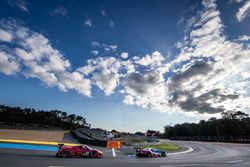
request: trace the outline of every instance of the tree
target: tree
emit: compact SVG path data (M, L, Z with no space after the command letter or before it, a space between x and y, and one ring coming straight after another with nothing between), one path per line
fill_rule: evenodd
M222 114L222 118L225 119L240 119L240 120L244 118L247 118L248 116L249 115L245 113L240 111L228 111L220 113Z
M222 115L222 119L218 119L213 117L209 119L207 120L209 121L201 120L198 124L194 123L189 123L177 124L173 126L165 126L164 129L164 135L166 138L190 140L198 140L213 141L224 140L225 139L230 142L239 141L243 141L244 138L244 140L249 142L250 140L250 119L247 114L240 111L235 112L229 111L227 112L223 112Z
M246 118L248 117L248 114L245 113L240 111L238 111L234 113L234 117L237 119L243 120L241 119Z
M68 115L69 120L70 118L71 123L75 123L76 121L76 114L72 114Z
M58 127L66 129L73 129L78 128L85 127L89 125L86 121L84 117L80 116L76 116L75 114L71 114L69 115L65 112L58 110L45 111L43 110L36 110L32 108L27 108L23 109L19 107L11 107L3 105L0 105L0 122L2 122L8 124L28 124L34 126L54 127Z

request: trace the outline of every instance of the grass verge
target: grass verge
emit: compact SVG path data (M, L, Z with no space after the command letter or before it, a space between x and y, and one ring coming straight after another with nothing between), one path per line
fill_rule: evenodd
M160 142L162 143L151 145L144 145L139 147L144 148L153 148L161 150L170 151L175 151L180 149L181 148L177 145L172 144L163 142Z

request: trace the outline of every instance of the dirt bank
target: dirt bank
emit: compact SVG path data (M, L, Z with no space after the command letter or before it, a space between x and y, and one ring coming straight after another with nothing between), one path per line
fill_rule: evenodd
M7 129L0 129L0 138L2 139L6 139L25 140L33 140L40 141L57 142L77 143L79 142L73 137L69 131L57 130L25 130Z

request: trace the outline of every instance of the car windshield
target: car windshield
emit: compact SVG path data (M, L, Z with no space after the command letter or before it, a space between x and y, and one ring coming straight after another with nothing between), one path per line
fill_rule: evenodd
M91 150L91 148L85 145L80 147Z
M152 152L159 152L159 150L155 149L151 149Z

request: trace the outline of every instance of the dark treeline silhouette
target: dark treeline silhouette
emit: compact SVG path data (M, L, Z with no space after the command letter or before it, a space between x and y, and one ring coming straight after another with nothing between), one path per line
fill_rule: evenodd
M65 112L58 110L45 111L43 110L36 110L32 108L28 108L12 107L4 105L0 105L0 122L3 124L17 125L18 124L25 125L29 125L48 128L50 127L54 128L54 127L58 128L67 129L75 129L84 127L88 127L91 125L86 122L86 121L84 117L75 114L71 114L69 115Z
M212 141L231 142L235 142L250 143L250 119L247 114L244 113L240 111L234 112L229 111L227 112L223 112L222 114L222 118L220 119L216 119L215 117L211 118L207 121L202 120L198 123L189 123L177 124L173 126L166 126L165 125L163 137L171 139L176 140L184 140L207 141Z

